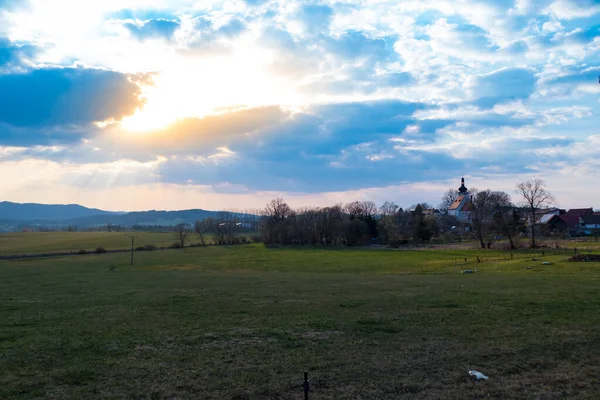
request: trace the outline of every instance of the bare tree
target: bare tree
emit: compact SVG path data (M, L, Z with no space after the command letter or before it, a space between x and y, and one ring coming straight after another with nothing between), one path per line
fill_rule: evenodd
M515 242L515 238L522 229L523 227L518 211L513 206L507 207L499 206L494 213L494 227L496 231L506 236L509 241L511 250L516 248Z
M398 229L398 216L399 206L392 202L386 202L380 207L380 217L378 226L380 235L384 244L389 244L397 239L399 234Z
M484 241L484 237L491 231L493 224L496 211L501 207L511 207L510 197L507 193L500 191L492 191L488 189L483 191L479 191L476 189L471 189L471 196L472 207L471 212L471 222L473 229L482 248L487 247Z
M550 206L555 200L554 196L546 190L544 181L540 179L531 179L517 184L516 193L520 195L529 211L530 215L531 237L531 246L532 248L536 247L535 236L535 229L537 222L536 214L539 209Z
M442 201L439 206L440 209L444 214L447 213L450 207L458 197L459 195L458 191L455 189L448 189L448 191L444 193L442 197Z
M376 204L370 201L356 201L345 205L344 210L347 214L350 221L357 219L363 222L367 228L363 235L364 239L376 237L378 233L377 228L377 221L376 216L377 212L377 208ZM358 224L354 224L348 232L352 231L354 235L361 230Z
M176 240L180 243L182 248L186 246L185 245L188 240L191 233L191 228L189 224L185 223L181 223L177 225L176 224L174 231L174 235Z
M431 239L433 235L433 230L432 224L433 220L428 220L423 213L424 208L419 203L412 212L412 222L413 238L415 239L427 241Z
M264 239L266 243L289 244L288 230L289 231L288 221L293 212L293 210L286 204L284 200L280 198L276 198L267 204L266 208L262 211L263 217L263 229Z
M200 240L201 245L204 246L206 245L204 236L207 230L207 225L205 220L196 220L194 226L194 231L198 236Z

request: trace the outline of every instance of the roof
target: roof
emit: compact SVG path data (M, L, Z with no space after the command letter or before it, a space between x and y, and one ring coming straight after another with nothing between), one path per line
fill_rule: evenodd
M547 208L549 209L545 209L537 210L536 214L541 215L550 214L557 215L561 215L566 213L566 211L558 209L559 208Z
M587 216L583 216L582 219L583 223L588 224L600 224L600 215L585 215Z
M591 215L594 213L593 208L585 208L581 209L571 209L565 214L568 215L576 215L581 217L585 215Z
M436 214L440 214L440 211L436 209L425 209L424 211L423 209L423 214L426 215Z
M566 223L569 228L575 227L579 225L579 216L577 215L570 215L567 214L563 215L557 216Z
M462 209L462 211L472 211L473 207L473 203L470 201L469 201L465 203Z
M553 218L557 217L558 218L559 216L555 214L544 214L538 219L538 223L542 224L546 224L550 222Z
M449 210L454 210L458 209L465 197L465 195L459 195L449 208Z

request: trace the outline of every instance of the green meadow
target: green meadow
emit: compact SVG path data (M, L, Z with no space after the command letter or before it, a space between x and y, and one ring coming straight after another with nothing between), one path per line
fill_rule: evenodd
M139 252L132 267L127 253L92 254L40 259L0 261L0 399L302 399L302 373L308 370L312 386L311 399L570 398L596 398L600 390L600 263L571 263L567 255L525 251L511 253L498 250L426 250L269 248L259 245ZM490 380L477 382L468 379L469 367L485 373ZM49 240L21 247L27 251L54 246ZM461 270L477 268L475 274L461 274ZM71 245L79 250L82 241Z
M175 241L173 233L169 232L53 232L20 232L18 233L6 233L0 234L0 255L18 255L63 252L78 252L79 250L92 251L101 246L107 250L119 250L132 248L130 236L135 236L135 246L150 245L167 247Z

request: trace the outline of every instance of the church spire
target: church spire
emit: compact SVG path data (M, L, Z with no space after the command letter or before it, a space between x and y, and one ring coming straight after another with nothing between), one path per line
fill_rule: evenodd
M467 193L468 189L465 187L465 183L464 176L461 180L461 185L459 189L458 190L460 194L464 194Z

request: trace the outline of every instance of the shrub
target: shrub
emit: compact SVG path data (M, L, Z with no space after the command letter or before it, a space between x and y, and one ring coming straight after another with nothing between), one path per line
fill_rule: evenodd
M144 246L138 246L134 249L137 251L143 251L145 250Z
M180 242L174 242L168 247L171 249L178 249L182 248L182 246Z
M262 236L260 235L252 235L250 238L251 241L255 243L261 243L262 241Z
M392 247L397 248L404 245L408 245L409 241L406 239L395 239L389 241L389 246Z
M157 246L153 245L154 244L151 244L143 246L145 251L153 251L157 249Z
M243 238L236 236L235 236L231 238L231 240L230 244L233 245L238 245L243 243Z
M106 253L107 253L107 251L103 246L102 248L101 246L96 248L95 252L99 254Z
M83 249L80 249L78 252L78 254L87 254L87 251Z

